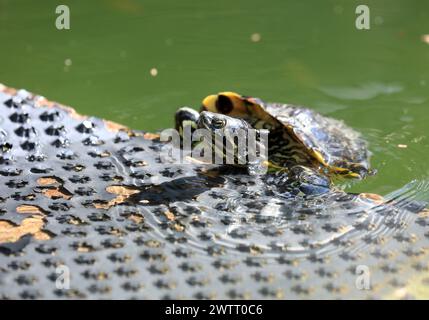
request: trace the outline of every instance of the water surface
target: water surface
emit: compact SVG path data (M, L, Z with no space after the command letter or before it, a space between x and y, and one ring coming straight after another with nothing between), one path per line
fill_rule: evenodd
M161 1L149 0L60 1L71 8L71 30L60 31L55 28L55 11L58 1L0 0L0 82L42 94L50 98L73 106L81 113L95 115L122 123L137 129L155 130L171 126L174 112L179 106L188 105L198 108L201 100L207 94L224 90L232 90L269 100L307 105L324 114L341 119L362 132L370 143L377 175L353 186L352 190L387 194L415 179L423 179L428 173L427 159L429 155L427 129L429 118L428 83L429 44L422 41L422 35L429 33L429 3L420 0L366 1L371 11L371 30L360 31L355 28L355 9L359 1L230 1Z

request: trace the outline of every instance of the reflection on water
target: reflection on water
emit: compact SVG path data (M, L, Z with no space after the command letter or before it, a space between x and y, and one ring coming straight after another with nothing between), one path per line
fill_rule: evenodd
M335 98L346 100L367 100L375 98L381 95L388 95L400 92L404 89L400 85L396 84L387 84L372 82L369 83L366 83L358 87L320 87L321 91L326 94Z

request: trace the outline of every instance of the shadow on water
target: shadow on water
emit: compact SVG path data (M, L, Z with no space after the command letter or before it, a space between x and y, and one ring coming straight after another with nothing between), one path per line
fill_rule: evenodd
M144 190L137 194L132 196L127 200L131 203L140 204L146 203L150 205L168 204L177 201L191 201L198 195L215 187L220 187L226 180L218 176L211 177L200 174L196 176L178 178L173 180L156 185L150 185L144 188Z
M214 188L220 188L224 187L227 181L231 182L238 178L251 181L255 178L247 176L247 169L243 168L226 166L220 166L212 168L195 170L196 175L174 179L158 184L149 183L142 187L142 191L130 197L127 201L135 204L158 205L162 204L166 205L178 201L190 201L195 200L197 196Z

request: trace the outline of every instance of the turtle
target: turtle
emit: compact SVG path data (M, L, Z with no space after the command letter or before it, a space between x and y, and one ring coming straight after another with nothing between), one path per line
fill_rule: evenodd
M221 153L223 161L225 164L229 146L234 159L230 163L235 166L244 166L249 174L257 174L266 171L266 166L271 166L268 160L262 157L249 157L249 150L252 150L247 145L239 150L238 140L233 138L240 136L248 136L248 132L254 128L245 120L207 111L202 111L199 115L196 125L192 124L192 127L206 130L211 133L211 138L213 151ZM294 190L303 195L312 195L325 193L330 191L331 185L331 180L325 175L311 167L297 163L285 170L282 168L276 171L278 176L285 175L285 179L276 179L284 184L283 188L290 190ZM181 117L186 113L191 113L184 118L195 120L196 115L193 111L181 109L178 116ZM260 150L263 146L261 141L255 138L256 144L255 149ZM217 135L223 138L220 147L215 143Z
M346 177L363 178L370 174L374 174L376 170L370 170L369 165L370 152L367 143L358 132L344 124L344 122L322 115L308 108L291 104L273 103L267 103L260 99L241 95L233 92L223 92L208 96L202 100L202 111L208 111L245 119L256 129L264 128L269 130L269 158L273 167L287 168L296 164L313 167L317 167L322 171ZM196 118L196 114L192 112L192 118ZM181 117L181 110L176 116Z
M75 110L26 91L0 85L0 299L300 299L427 298L427 280L429 257L429 214L419 206L409 207L414 198L428 198L428 184L424 181L418 181L381 198L374 195L349 193L331 186L329 176L307 165L294 165L291 169L253 175L248 174L246 166L222 166L207 164L162 162L161 152L168 143L160 140L159 133L136 130L95 117L79 115ZM203 125L191 117L189 123L194 131ZM369 271L371 287L366 287L363 280ZM69 289L65 286L67 275L71 275Z
M219 153L226 164L228 146L232 146L232 153L235 158L232 164L246 167L248 173L252 174L266 172L265 166L272 172L279 171L281 175L291 171L290 179L282 179L292 186L304 184L306 193L311 194L328 191L333 185L326 181L331 180L331 173L337 173L345 177L364 178L369 171L369 152L366 143L357 132L335 119L325 117L307 108L275 103L263 103L260 99L241 96L232 92L224 92L217 95L210 95L203 99L202 107L200 112L188 107L181 107L175 114L175 126L182 136L185 128L189 126L191 135L197 129L205 129L210 133L213 150L213 154ZM263 161L260 156L248 161L249 150L242 148L238 151L239 147L234 141L234 137L245 136L251 129L255 129L257 137L260 130L268 130L268 161ZM216 146L216 136L223 136L223 145ZM261 140L255 149L261 149ZM308 181L317 181L314 185ZM303 181L299 181L300 177L304 177ZM304 173L302 176L296 172Z

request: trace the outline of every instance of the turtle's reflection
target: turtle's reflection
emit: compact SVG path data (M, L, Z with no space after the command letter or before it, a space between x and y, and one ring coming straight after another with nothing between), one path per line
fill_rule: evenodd
M183 177L169 181L156 185L150 185L146 187L140 192L130 197L128 201L135 204L145 204L149 205L168 204L177 201L184 201L191 200L200 194L216 187L222 187L226 181L223 177L216 175L217 176L199 174L195 176Z

